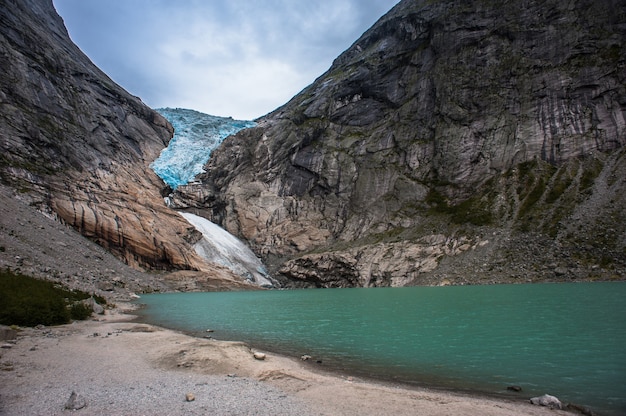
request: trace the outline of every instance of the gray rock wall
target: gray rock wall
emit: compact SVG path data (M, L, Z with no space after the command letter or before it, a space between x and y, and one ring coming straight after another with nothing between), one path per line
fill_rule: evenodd
M334 281L332 265L314 265L311 256L340 259L337 268L357 262L358 278L332 285L361 285L374 279L371 257L355 247L369 247L380 242L401 242L415 246L406 253L420 251L420 239L444 233L445 239L489 240L478 227L493 226L492 232L523 236L530 230L518 224L529 222L542 237L546 232L538 214L536 224L524 218L526 205L532 206L555 180L549 168L521 176L515 174L518 163L536 163L533 167L551 166L563 172L582 161L597 158L601 171L607 156L626 144L626 50L626 4L614 1L530 1L498 3L449 1L429 2L404 0L380 20L335 61L329 70L284 106L259 120L259 126L228 139L211 157L200 186L180 188L174 199L179 206L195 206L232 232L250 241L255 249L290 277L304 276L303 266ZM572 202L563 207L563 222L586 196L577 194L582 187L572 187ZM393 253L393 263L419 264L426 257ZM400 274L412 268L402 266L383 281L407 283ZM624 255L617 244L611 263L622 263ZM489 249L484 262L489 263L503 250ZM560 225L545 237L552 242L562 229ZM614 167L624 162L619 157L607 164ZM415 275L434 271L416 267ZM458 211L465 209L473 212L462 217ZM438 256L438 265L450 256Z
M0 150L0 179L15 189L34 206L76 228L82 233L118 255L131 265L152 268L199 268L200 264L190 244L199 237L185 221L164 206L161 194L163 183L148 166L167 144L173 133L171 125L162 117L113 82L88 59L70 39L61 19L55 11L51 0L0 0Z

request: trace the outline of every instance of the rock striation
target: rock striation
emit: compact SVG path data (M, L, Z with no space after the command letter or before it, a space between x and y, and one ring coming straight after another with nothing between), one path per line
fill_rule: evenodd
M292 284L328 287L550 280L626 278L624 183L626 131L626 3L609 0L490 2L403 0L334 61L330 69L285 105L257 121L257 126L230 137L213 154L197 184L179 187L170 199L176 207L193 207L237 236L246 239L271 267Z
M200 270L205 266L191 247L201 236L178 215L165 207L161 193L164 184L148 166L172 138L173 128L163 117L117 85L101 71L72 43L61 19L55 11L51 0L35 1L2 0L0 7L0 163L0 179L18 191L33 206L63 221L122 258L129 264L140 268L163 269L179 268Z

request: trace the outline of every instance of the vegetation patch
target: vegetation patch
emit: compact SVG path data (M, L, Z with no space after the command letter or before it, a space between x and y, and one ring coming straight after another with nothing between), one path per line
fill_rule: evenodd
M546 203L552 204L556 202L560 198L573 182L573 178L568 172L566 168L561 168L558 172L546 197Z
M59 285L52 282L40 280L5 269L0 272L0 324L25 326L48 325L57 325L67 323L71 320L79 320L88 318L92 312L91 306L87 305L82 301L91 297L88 293L77 291L71 291L63 288ZM106 304L105 298L97 297L96 302Z
M520 218L528 215L532 207L539 201L541 197L544 193L546 189L546 181L542 178L537 181L537 182L530 192L528 194L522 203L519 210L518 217Z
M425 202L431 205L430 212L449 215L453 223L460 224L470 224L478 226L488 225L493 222L493 216L490 209L489 195L480 193L456 205L449 205L445 197L435 190L431 188L425 200Z
M580 184L580 191L585 190L592 187L596 179L599 175L603 168L603 163L599 160L593 159L590 163L586 165L581 177Z

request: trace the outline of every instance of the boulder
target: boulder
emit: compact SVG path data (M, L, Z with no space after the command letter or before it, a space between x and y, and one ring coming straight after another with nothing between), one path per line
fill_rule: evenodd
M92 308L93 312L99 315L103 315L105 312L104 308L99 304L97 303L93 297L91 297L89 301L90 304Z
M4 341L11 340L15 339L17 336L17 331L8 326L0 325L0 341Z
M530 399L531 404L536 405L548 407L552 409L562 409L562 404L560 400L554 396L549 395L545 394L542 396L534 397Z

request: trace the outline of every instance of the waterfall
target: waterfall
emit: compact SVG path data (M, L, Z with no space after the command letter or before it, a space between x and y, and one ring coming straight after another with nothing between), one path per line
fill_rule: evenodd
M179 212L189 223L202 233L203 237L200 241L195 244L194 248L197 254L209 262L216 263L224 266L251 282L263 287L275 287L269 275L268 275L262 262L246 244L219 226L204 218L191 213Z

